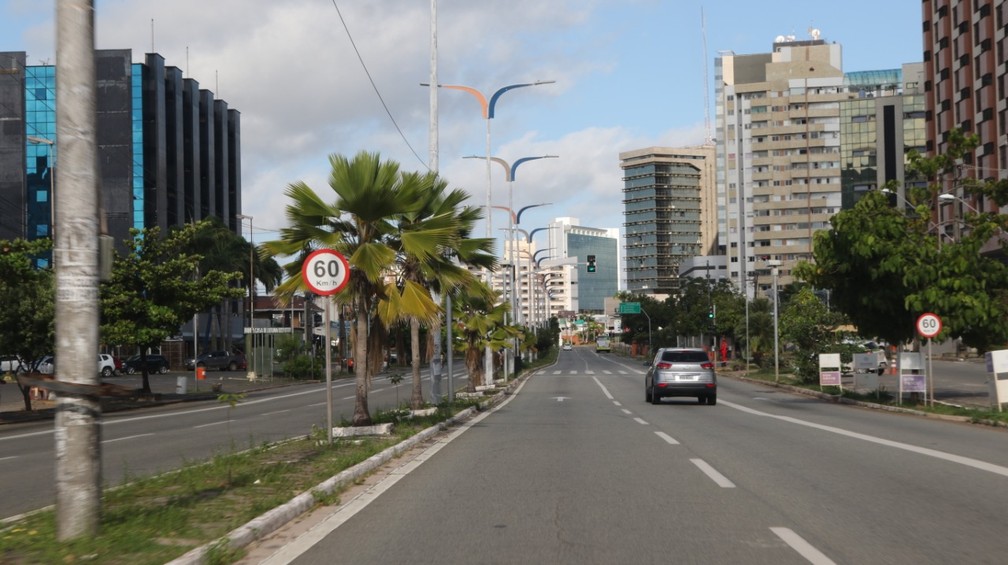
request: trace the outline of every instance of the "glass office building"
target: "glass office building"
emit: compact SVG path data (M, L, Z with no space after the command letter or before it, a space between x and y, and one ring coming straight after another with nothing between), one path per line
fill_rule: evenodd
M924 155L926 150L925 105L923 86L923 64L907 64L901 69L845 73L844 84L851 97L840 104L841 158L841 202L844 209L850 208L868 191L882 189L890 180L897 183L895 200L904 199L906 153L913 149Z
M240 234L241 193L240 154L240 114L175 67L167 66L160 54L146 53L143 62L132 62L132 50L97 50L96 54L98 170L101 206L109 232L121 252L130 228L169 227L215 217ZM56 67L51 65L27 66L24 52L0 52L0 198L6 212L0 220L0 239L52 237L54 192L58 204L59 185L54 173L59 164L56 140Z

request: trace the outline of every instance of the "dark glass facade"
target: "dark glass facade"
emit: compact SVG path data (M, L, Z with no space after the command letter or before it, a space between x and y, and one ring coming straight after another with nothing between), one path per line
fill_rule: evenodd
M173 67L166 66L160 54L147 54L143 62L133 63L131 50L96 50L97 130L101 202L110 234L121 251L129 229L159 226L163 229L215 216L237 233L242 229L236 215L241 214L240 113ZM26 66L24 52L0 53L0 198L5 212L0 221L0 239L51 237L51 193L60 193L51 174L57 165L55 112L55 66Z
M579 313L604 313L604 299L615 296L618 289L619 265L619 258L617 254L617 239L609 237L603 237L569 231L567 235L567 257L577 257L578 263L577 293ZM596 259L596 271L592 273L587 272L587 255L594 255Z

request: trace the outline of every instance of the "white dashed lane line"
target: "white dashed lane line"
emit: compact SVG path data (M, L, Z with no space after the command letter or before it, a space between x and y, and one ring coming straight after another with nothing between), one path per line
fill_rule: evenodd
M717 484L723 488L735 488L735 484L726 477L716 470L710 465L701 459L697 458L693 458L689 460Z
M671 445L679 445L679 442L667 434L663 432L659 431L655 431L655 434Z
M789 528L779 527L770 527L771 531L779 537L793 549L810 562L815 565L833 565L833 561Z

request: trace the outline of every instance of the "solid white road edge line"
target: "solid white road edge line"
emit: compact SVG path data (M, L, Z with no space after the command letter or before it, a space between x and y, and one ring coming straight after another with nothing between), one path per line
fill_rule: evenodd
M790 417L767 413L730 402L723 401L719 403L744 412L759 416L763 416L848 437L899 449L951 462L1008 477L1008 467L1006 467L967 457L909 444L860 433Z
M393 470L381 481L336 509L334 513L260 563L260 565L283 565L289 563L304 553L371 503L409 473L414 470L452 441L497 410L507 405L520 391L528 380L527 378L516 390L503 401L488 411L481 413L463 424L456 430L421 453L416 457Z

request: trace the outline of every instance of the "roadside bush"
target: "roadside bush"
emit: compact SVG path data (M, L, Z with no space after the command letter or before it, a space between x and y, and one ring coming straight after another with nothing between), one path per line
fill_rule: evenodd
M284 373L286 377L290 378L312 380L319 380L322 378L324 369L324 360L306 354L302 354L289 359L284 364Z

